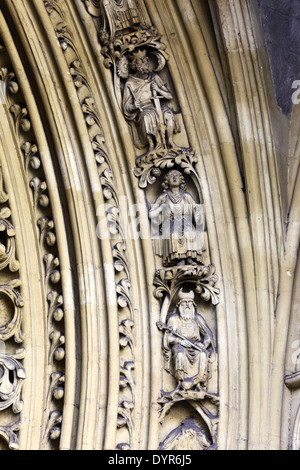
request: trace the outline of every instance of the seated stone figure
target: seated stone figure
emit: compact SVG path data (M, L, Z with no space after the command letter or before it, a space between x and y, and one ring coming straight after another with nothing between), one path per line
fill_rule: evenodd
M193 388L197 390L205 389L209 376L209 363L210 353L215 350L213 334L203 317L196 310L196 305L194 301L194 291L185 292L179 291L179 301L174 312L169 317L166 323L163 343L164 345L165 369L175 377L178 383L179 388L185 390L189 390Z

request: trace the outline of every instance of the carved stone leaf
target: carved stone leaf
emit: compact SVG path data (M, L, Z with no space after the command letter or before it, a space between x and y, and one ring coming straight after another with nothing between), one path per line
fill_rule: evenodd
M52 398L52 397L58 400L62 399L64 396L64 389L65 377L63 373L61 372L53 372L51 375L51 382L49 390L49 397Z
M80 60L76 60L71 63L70 70L74 83L77 88L81 88L83 85L87 87L91 93L91 89L88 81L82 70L81 64Z
M129 345L133 351L133 347L134 339L132 330L134 325L134 321L130 319L126 319L121 322L119 327L120 339L120 345L123 349Z
M114 267L117 272L122 272L123 270L126 274L127 278L129 278L128 262L126 258L125 251L126 253L126 244L123 242L118 242L118 243L114 245L113 252L114 263Z
M150 184L154 184L160 175L162 170L172 168L175 164L179 166L188 174L195 173L194 164L197 163L197 158L191 149L177 148L179 149L165 150L159 150L150 152L144 156L140 157L136 160L136 167L134 173L137 178L139 178L139 185L142 189L146 188Z
M33 196L34 206L36 207L38 204L43 207L48 207L49 203L49 198L47 194L44 193L47 191L47 186L46 182L37 177L34 177L30 182L30 187L32 188L33 192Z
M39 157L38 156L38 149L36 144L32 144L29 142L25 142L22 146L21 148L23 152L24 156L24 162L26 171L28 171L29 166L34 170L36 170L40 168L41 162Z
M14 288L20 286L20 280L14 280L16 281L5 285L0 285L0 311L5 310L6 316L9 316L10 318L4 325L0 325L0 340L5 341L13 337L16 342L19 343L23 342L24 338L24 335L21 329L21 325L23 313L23 309L24 303L22 298L19 292Z
M49 364L52 364L54 359L58 361L62 361L64 359L65 355L65 351L64 347L65 343L65 337L63 333L57 330L55 330L50 333L49 338L51 342L51 346L49 352Z
M131 282L127 279L122 279L117 285L116 289L118 296L118 302L119 306L123 308L127 307L131 308Z
M132 412L134 408L134 403L131 401L125 400L120 403L118 410L118 414L117 427L120 428L125 426L129 429L128 430L131 442L132 438L134 429Z
M0 270L1 270L8 266L11 272L16 272L19 268L19 263L16 259L16 251L15 234L15 230L12 224L7 220L11 214L9 207L3 207L0 212L0 232L5 232L6 244L0 243Z
M17 422L7 426L0 426L0 437L6 441L10 450L18 450L19 448L19 441L18 437L16 433L20 430L21 426L21 422L19 421Z
M105 57L104 64L108 69L112 64L116 64L118 60L126 54L132 52L134 49L142 47L150 47L157 51L165 51L165 46L161 41L161 37L157 30L157 28L153 26L144 26L135 31L123 34L110 39L106 31L102 31L100 35L100 40L102 43L102 47L101 51L104 57Z
M47 428L45 433L44 440L44 445L49 439L52 440L56 440L60 437L61 431L62 416L62 412L58 410L51 412L50 415Z
M9 355L0 353L0 368L1 372L0 383L0 411L4 410L12 406L13 413L17 414L21 412L23 408L23 403L20 398L22 387L22 383L25 377L25 369L18 359L23 358L25 353L24 349L22 349L14 355Z
M89 96L83 100L82 106L82 110L84 114L85 118L85 120L88 126L93 126L91 125L97 124L100 129L102 128L101 123L97 114L94 108L94 106L95 102L93 97Z
M171 297L173 297L181 286L188 282L195 285L195 289L198 294L200 294L201 298L206 301L211 301L213 305L217 305L219 302L219 296L220 290L215 285L218 279L217 275L215 273L215 268L213 265L205 266L192 266L174 267L158 270L156 271L154 285L157 286L155 292L155 296L160 299L165 293Z
M14 73L9 71L6 67L1 67L0 70L1 90L0 88L1 97L4 103L8 97L9 99L9 94L11 94L16 95L19 90L19 86L15 79L16 78Z
M54 246L56 242L56 237L53 231L54 227L54 221L46 217L41 217L43 218L38 219L38 225L40 229L40 242L42 246L44 243L50 247Z
M132 370L133 370L135 366L133 361L123 361L122 363L121 361L120 372L120 376L121 374L120 381L120 388L125 389L127 386L130 389L132 397L134 397L134 390L135 384L134 382Z
M63 296L56 291L50 291L48 294L47 299L49 303L49 307L48 314L49 323L51 324L54 319L56 322L60 322L63 318L64 317L64 313L61 307L63 304Z
M57 284L60 280L60 272L57 268L59 267L59 259L52 254L49 253L44 256L45 268L45 279L46 283L52 282L50 283Z
M19 133L22 131L26 133L31 129L31 124L28 118L27 119L28 112L26 108L18 104L14 104L10 106L10 111L13 115L17 132Z
M114 186L113 179L113 172L109 169L105 169L100 176L100 179L103 191L103 194L106 200L110 200L113 199L115 204L118 205L118 198L117 194L116 189Z

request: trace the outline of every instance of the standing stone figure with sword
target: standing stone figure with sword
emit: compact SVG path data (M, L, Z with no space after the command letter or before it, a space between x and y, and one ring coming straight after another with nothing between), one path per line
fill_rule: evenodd
M139 143L138 147L142 148L148 144L150 150L158 148L170 148L174 146L173 139L173 135L180 130L175 114L172 109L160 101L163 100L172 101L172 95L162 80L157 73L152 72L152 66L146 50L139 50L130 56L130 65L131 73L127 79L124 87L123 100L123 109L126 119L135 123L137 132L136 139Z

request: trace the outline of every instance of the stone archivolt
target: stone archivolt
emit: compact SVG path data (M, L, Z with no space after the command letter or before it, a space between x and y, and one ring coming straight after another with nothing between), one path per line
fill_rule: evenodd
M35 225L38 244L38 256L44 264L44 308L47 315L45 319L45 333L47 337L48 361L48 372L45 378L44 385L48 391L48 398L45 407L45 438L41 446L47 449L49 439L58 439L60 432L58 427L54 438L49 424L52 413L62 415L61 408L58 404L64 396L63 377L64 366L58 365L64 361L64 335L61 330L63 329L63 296L53 288L59 288L60 281L59 260L56 254L56 240L49 196L37 145L31 142L35 140L27 108L15 100L24 99L16 75L7 68L2 66L1 73L5 87L5 105L10 113L14 131L15 140L21 160L22 173L27 185L27 193L32 202L32 219ZM21 348L6 359L6 354L0 356L3 373L1 380L1 396L3 403L1 411L12 405L12 411L19 414L23 409L23 403L21 399L22 383L25 378L25 369L20 361L24 359L26 348ZM14 279L0 287L2 302L2 313L7 311L11 318L7 323L1 326L1 339L4 343L14 336L15 343L26 343L26 337L21 329L24 304L23 300L18 290L22 285L20 279ZM19 263L16 259L16 232L9 220L11 212L7 206L1 209L2 232L6 234L6 243L2 244L3 248L2 259L0 265L3 271L6 267L12 272L19 272ZM17 448L19 443L14 431L15 426L8 426L9 446ZM53 384L53 377L56 373L61 376L59 394ZM6 52L3 45L1 59L4 66L8 60ZM8 197L2 188L2 203L7 201Z
M169 324L175 317L171 307L173 299L182 295L183 289L195 284L197 293L201 293L201 298L216 305L218 301L218 289L214 287L217 280L215 273L209 278L210 288L205 283L208 271L214 273L214 266L204 267L202 253L206 248L196 236L195 219L196 215L194 211L197 203L186 190L188 180L195 184L199 200L202 200L200 182L194 165L198 160L192 148L175 144L176 134L182 132L177 116L167 102L174 100L169 86L158 74L167 68L168 55L166 49L156 28L143 20L139 2L135 2L134 19L131 15L133 11L126 2L122 2L122 13L131 19L132 25L118 23L118 29L114 23L118 16L116 3L112 1L101 4L105 6L101 14L104 25L110 25L109 31L104 27L100 33L101 51L105 58L104 63L106 67L112 67L115 95L121 110L130 128L134 146L137 150L135 174L139 179L139 186L147 191L147 186L155 183L160 176L164 175L164 192L153 202L149 214L150 220L156 219L158 236L154 241L155 252L162 260L163 268L157 270L154 283L158 286L156 290L156 297L160 299L161 311L157 324L163 335L162 356L168 347L169 363L173 363L175 369L171 374L175 380L173 391L162 391L162 397L157 397L161 408L159 420L163 429L164 419L175 403L183 405L183 413L190 413L184 410L185 404L189 403L198 414L198 419L212 446L216 446L218 412L216 411L217 393L207 392L209 376L208 367L210 356L209 345L203 346L201 335L206 336L197 319L206 324L204 318L195 311L194 290L189 291L193 301L192 312L187 314L183 299L179 300L179 311L173 327ZM215 343L214 333L206 326L211 336L210 346ZM164 226L170 223L168 234L161 234ZM206 401L213 401L213 411L207 409ZM177 221L180 225L180 230L175 229ZM171 366L164 368L171 373ZM184 315L189 316L189 320L183 319ZM187 223L189 216L194 219ZM213 371L217 375L217 367ZM162 435L167 431L161 430Z

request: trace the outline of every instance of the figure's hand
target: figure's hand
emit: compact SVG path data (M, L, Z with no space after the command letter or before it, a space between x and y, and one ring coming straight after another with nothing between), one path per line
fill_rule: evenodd
M182 346L188 348L190 346L190 342L187 340L182 340L181 343Z
M152 91L154 91L158 93L159 92L161 92L161 90L157 84L158 83L153 82L151 85Z

